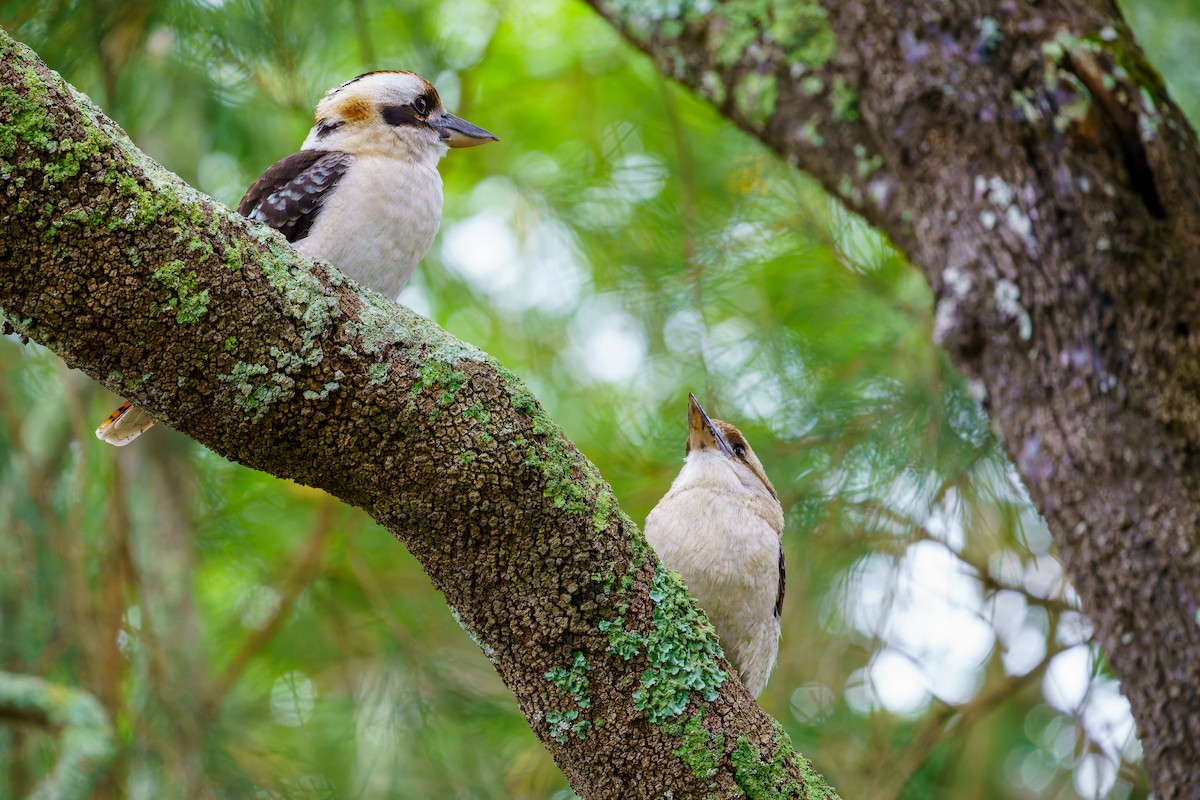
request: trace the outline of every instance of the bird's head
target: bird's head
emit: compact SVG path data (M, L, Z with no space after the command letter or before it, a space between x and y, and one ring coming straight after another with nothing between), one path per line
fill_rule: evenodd
M315 123L304 143L303 149L339 150L354 155L384 155L434 163L451 147L469 147L499 140L495 135L446 111L437 92L429 82L414 73L403 71L378 71L361 75L329 91L316 107Z
M689 432L687 442L687 461L689 466L724 467L732 471L741 485L750 491L765 489L770 496L777 499L776 491L767 476L760 461L741 432L732 424L709 417L693 394L689 394Z

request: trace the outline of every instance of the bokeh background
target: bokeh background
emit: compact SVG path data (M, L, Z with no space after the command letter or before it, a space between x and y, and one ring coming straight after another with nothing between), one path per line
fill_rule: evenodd
M779 664L760 702L847 798L1144 798L1148 791L1129 710L1064 577L1049 536L978 406L978 392L932 343L931 295L920 275L882 239L811 183L661 76L588 9L573 0L355 0L333 3L75 0L68 2L2 0L0 24L104 108L151 156L230 207L263 169L299 146L326 89L370 68L410 68L432 79L450 109L500 135L501 143L449 154L442 164L448 194L442 233L400 300L517 371L612 484L624 508L639 522L668 487L683 457L687 391L746 432L779 491L787 516L788 587ZM91 431L119 400L37 346L0 338L0 668L91 690L116 719L121 751L101 797L418 798L574 798L493 671L404 548L363 515L317 492L236 466L162 427L123 451L100 445ZM1122 4L1138 37L1193 121L1200 119L1200 7L1187 0L1128 0ZM37 729L0 727L0 798L22 797L53 762L56 740Z

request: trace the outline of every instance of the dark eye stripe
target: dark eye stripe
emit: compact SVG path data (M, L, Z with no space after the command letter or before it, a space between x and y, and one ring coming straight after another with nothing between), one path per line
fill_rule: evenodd
M383 118L386 123L393 126L407 125L420 126L427 125L421 117L411 105L389 105L382 107L381 112Z

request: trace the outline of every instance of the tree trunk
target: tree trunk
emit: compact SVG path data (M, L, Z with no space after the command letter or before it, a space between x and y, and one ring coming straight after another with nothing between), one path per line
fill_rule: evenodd
M936 296L936 334L962 370L980 382L994 424L1044 516L1133 711L1155 793L1162 798L1200 798L1200 476L1195 452L1200 444L1200 298L1195 283L1200 257L1200 158L1194 133L1138 47L1114 4L1105 0L1057 0L1045 3L959 0L681 3L589 1L671 76L709 99L724 113L884 231L926 275Z
M327 491L366 510L413 552L514 694L523 712L579 794L587 798L836 797L730 672L713 633L674 575L663 570L598 473L564 436L520 381L487 355L450 337L429 321L353 284L329 265L305 261L277 234L244 219L196 192L141 154L115 125L38 61L35 55L0 31L0 304L8 324L182 432L235 461Z

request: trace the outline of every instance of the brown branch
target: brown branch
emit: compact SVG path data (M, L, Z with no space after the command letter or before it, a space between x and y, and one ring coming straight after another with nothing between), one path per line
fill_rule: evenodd
M676 576L661 569L635 525L621 512L609 487L515 376L499 363L392 301L360 289L328 265L306 262L283 239L204 198L138 152L121 131L22 47L0 33L0 273L0 310L20 331L181 432L243 464L317 488L364 509L408 547L484 650L573 787L586 798L701 797L757 787L783 797L836 797L732 675L712 633ZM587 693L545 677L586 662ZM220 685L229 687L240 670L236 659ZM716 769L695 769L695 757Z

